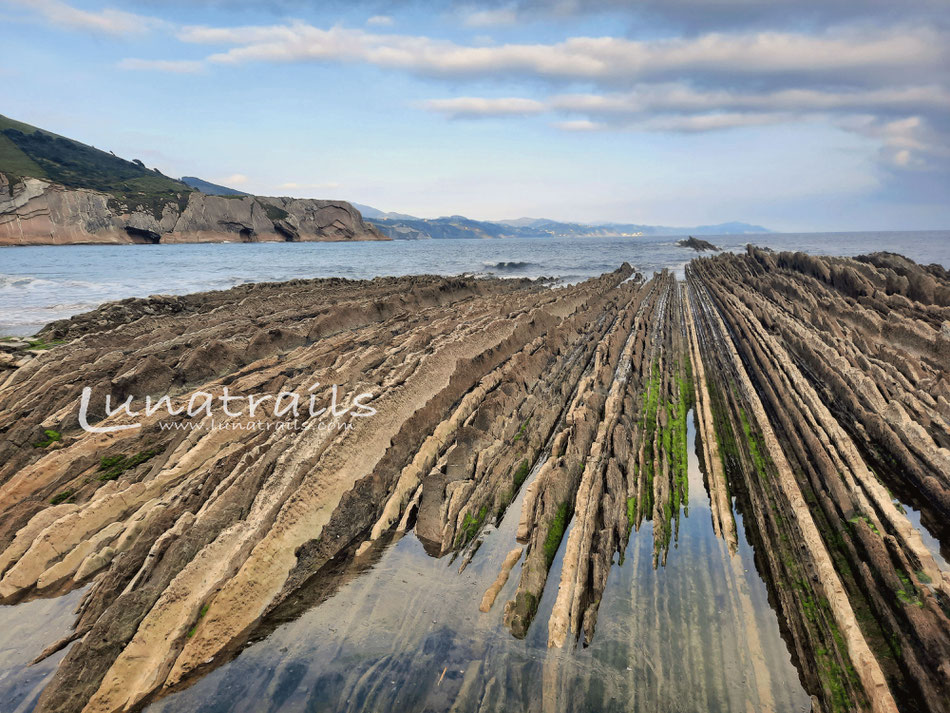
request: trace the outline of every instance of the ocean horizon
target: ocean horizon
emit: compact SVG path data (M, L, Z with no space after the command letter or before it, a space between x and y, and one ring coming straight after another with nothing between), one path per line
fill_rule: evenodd
M49 322L96 308L105 302L157 294L176 294L226 289L240 284L329 277L357 279L418 274L457 275L465 274L532 278L551 277L566 284L614 270L625 261L646 276L666 268L682 279L684 265L692 258L715 253L701 253L676 245L685 236L517 238L370 242L264 243L206 243L202 244L21 246L0 249L0 336L29 336ZM781 251L800 251L815 255L855 256L880 251L899 252L921 264L938 264L950 270L950 230L812 233L779 233L703 236L726 252L741 252L749 244Z

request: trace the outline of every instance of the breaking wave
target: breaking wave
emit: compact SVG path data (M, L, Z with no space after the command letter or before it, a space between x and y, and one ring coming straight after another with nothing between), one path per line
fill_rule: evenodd
M484 263L484 266L490 270L499 271L518 271L533 267L537 267L536 263L517 261L501 261L492 263L488 262Z

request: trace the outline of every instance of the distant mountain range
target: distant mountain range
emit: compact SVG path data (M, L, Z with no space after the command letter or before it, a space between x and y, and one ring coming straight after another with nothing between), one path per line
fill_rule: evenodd
M135 159L131 161L82 143L0 115L0 244L95 242L144 242L298 240L446 239L529 237L533 238L603 236L748 234L770 232L764 227L737 222L691 227L673 227L620 223L581 224L531 218L484 222L458 215L429 219L344 202L255 196L192 176L173 179Z
M764 227L741 222L730 222L713 225L678 227L617 223L582 224L561 222L548 219L523 218L498 221L480 221L457 215L431 219L427 219L400 213L384 212L369 206L353 203L367 221L392 239L405 239L409 240L530 237L534 238L604 236L758 234L772 232Z

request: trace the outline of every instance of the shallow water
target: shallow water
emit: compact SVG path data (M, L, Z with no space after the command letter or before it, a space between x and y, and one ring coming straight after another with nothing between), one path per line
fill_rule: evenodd
M664 267L679 272L696 252L676 246L677 236L648 236L636 238L579 238L403 241L340 243L289 243L12 247L0 249L0 334L28 335L36 332L43 324L94 308L105 301L156 294L181 294L202 290L225 289L241 283L308 277L370 278L382 275L487 273L515 277L555 276L572 281L614 270L625 260L647 275ZM800 250L816 254L854 255L879 250L898 251L922 263L936 262L950 268L950 231L890 233L824 233L711 236L708 240L728 250L741 250L748 242L784 250Z
M930 523L924 521L920 510L902 501L896 501L913 527L918 531L925 546L933 557L938 567L945 572L950 572L950 563L947 558L950 553L947 546L941 544L941 540L936 537L932 531L937 529L932 522ZM947 530L947 523L943 523L943 530ZM945 537L943 542L948 542Z
M0 605L0 657L0 708L6 713L25 713L32 710L44 686L65 654L69 647L30 667L29 663L49 646L71 632L76 608L86 588L84 587L59 597L48 599L38 599L16 605Z
M593 640L588 647L547 649L547 620L555 599L567 534L563 539L534 622L525 641L513 638L502 623L503 607L516 588L521 566L517 564L490 613L481 614L476 607L514 541L522 497L513 502L498 529L489 532L470 565L459 575L458 562L430 557L412 533L386 545L362 563L356 562L326 600L303 611L188 688L151 704L150 713L204 712L399 711L686 711L809 710L810 701L800 684L740 524L740 548L733 556L713 533L708 496L694 451L695 427L690 416L689 502L680 517L679 533L665 566L653 567L653 533L649 522L631 536L623 564L612 567Z
M547 649L547 621L557 593L566 535L526 640L515 640L502 623L504 604L513 596L521 572L517 564L490 614L480 614L477 605L514 543L522 496L512 504L498 528L488 531L472 563L459 574L459 562L430 557L414 534L393 538L300 591L268 620L253 644L188 687L150 705L152 713L204 712L395 711L684 711L809 710L810 701L802 687L737 512L738 550L733 556L713 533L708 496L695 454L695 427L690 417L689 495L665 564L653 568L653 528L648 521L630 538L621 564L618 556L602 599L595 636L588 646ZM600 239L403 242L399 243L37 247L0 250L0 331L28 333L44 322L120 297L227 287L240 282L332 275L361 278L384 274L488 272L516 276L556 275L572 280L613 269L625 259L646 273L664 267L678 269L694 254L675 247L672 239ZM25 664L68 631L80 591L65 597L0 608L0 630L7 632L0 653L0 697L4 711L29 711L63 653L30 668ZM885 249L902 252L920 261L950 265L950 233L850 236L763 236L754 240L777 248L849 254ZM713 241L735 250L754 238L733 236ZM939 549L936 538L924 540Z

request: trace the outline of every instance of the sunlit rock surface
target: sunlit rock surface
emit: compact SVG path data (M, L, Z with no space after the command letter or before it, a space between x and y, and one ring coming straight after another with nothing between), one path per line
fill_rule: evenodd
M40 349L12 348L0 374L0 595L7 604L54 596L87 584L66 654L38 698L37 711L181 710L215 697L224 710L253 710L214 686L234 678L253 683L263 655L323 692L299 704L314 710L653 710L663 708L742 710L947 710L950 699L950 578L940 549L950 508L950 279L945 271L884 253L850 260L751 250L692 261L682 283L666 272L645 280L628 266L576 285L556 288L538 281L430 277L300 281L242 286L228 291L114 303L45 328ZM176 407L210 396L290 393L329 408L336 383L343 427L323 428L329 412L281 428L271 400L244 414L106 414L104 398L140 405L168 394ZM95 427L140 426L94 434L78 427L83 388L92 389L86 416ZM306 622L329 629L319 645L301 632ZM271 631L287 640L280 650L253 643ZM263 695L276 710L295 695L271 691ZM374 413L364 417L352 400L366 393Z
M195 191L183 191L176 199L145 197L140 199L118 198L108 193L82 188L70 188L38 178L11 178L0 172L0 245L22 245L92 243L96 244L228 242L388 240L377 229L364 222L358 210L345 201L249 196L214 196Z

